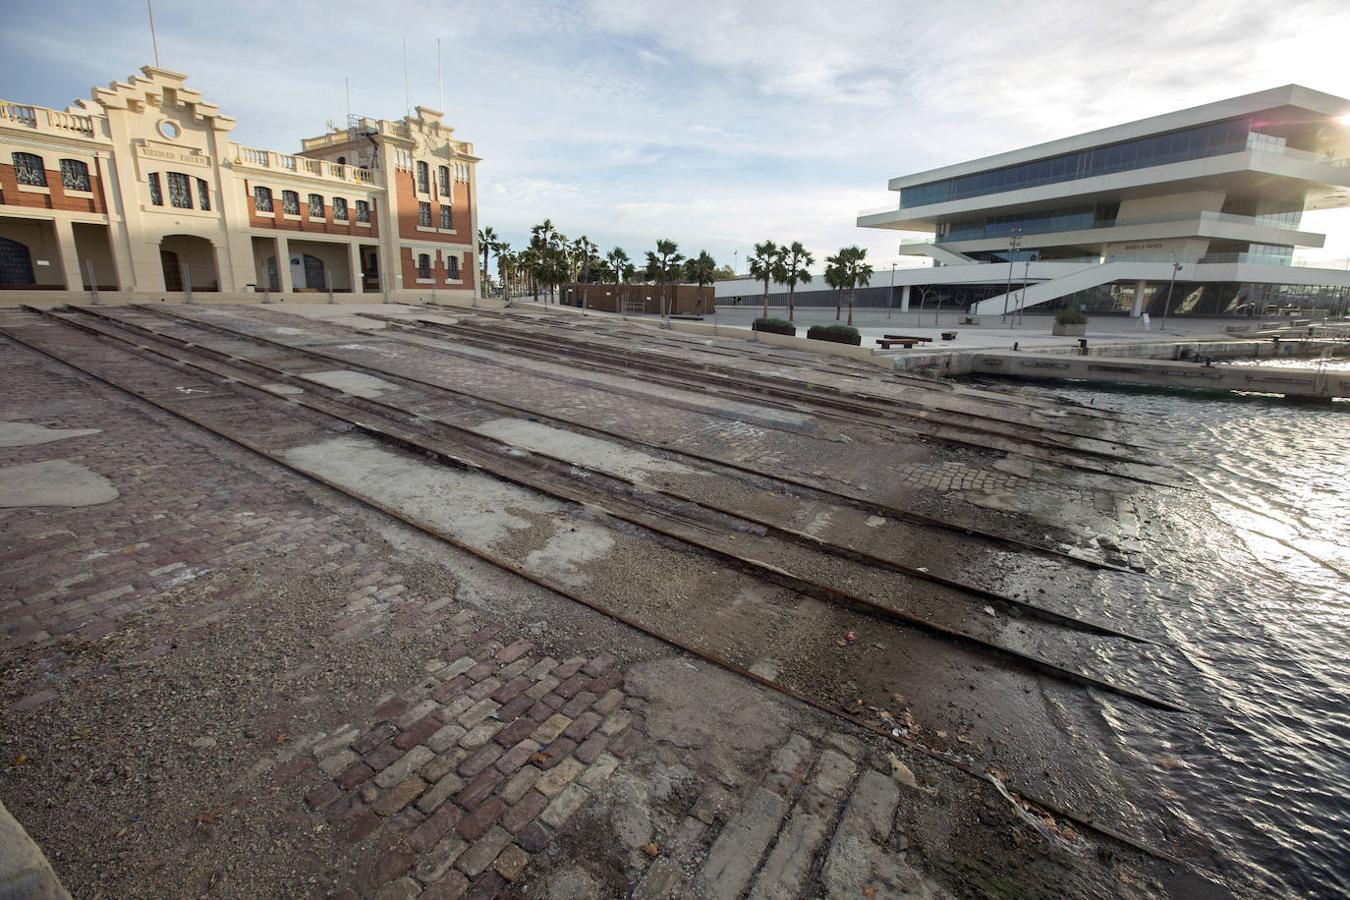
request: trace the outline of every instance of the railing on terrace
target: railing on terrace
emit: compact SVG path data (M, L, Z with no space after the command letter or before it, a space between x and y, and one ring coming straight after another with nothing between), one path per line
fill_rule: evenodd
M236 144L236 163L312 176L369 185L374 183L373 173L370 169L302 156L283 154Z
M859 217L877 215L892 212L900 212L898 200L889 205L862 210L857 214Z
M941 237L940 242L947 243L1005 238L1017 230L1026 235L1044 234L1146 225L1156 225L1192 221L1216 222L1289 231L1298 231L1302 229L1301 223L1293 223L1277 219L1246 216L1215 211L1192 211L1172 215L1103 220L1083 223L1051 222L996 223L992 225L986 225L983 231L970 230L950 233Z
M37 129L41 128L43 123L53 129L72 131L85 136L93 136L95 132L92 116L64 112L52 109L0 100L0 120L25 127Z

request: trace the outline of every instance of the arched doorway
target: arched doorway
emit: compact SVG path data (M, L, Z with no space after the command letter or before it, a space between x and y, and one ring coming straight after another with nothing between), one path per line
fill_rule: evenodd
M31 257L28 247L16 241L6 238L0 238L0 286L32 286L35 282Z
M191 289L195 291L212 292L220 290L215 248L211 242L205 238L189 235L168 235L161 240L160 253L166 291L182 291L186 289L185 278L189 280Z

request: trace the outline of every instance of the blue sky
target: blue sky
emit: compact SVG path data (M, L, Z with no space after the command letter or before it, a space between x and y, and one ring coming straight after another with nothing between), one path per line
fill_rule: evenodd
M407 38L412 103L437 107L436 39L440 38L446 118L479 154L480 219L520 247L531 225L547 216L569 237L585 234L605 248L620 245L637 257L659 237L674 238L685 252L707 249L720 261L741 260L756 240L802 240L821 257L848 243L862 244L880 268L898 259L895 233L855 228L856 212L892 201L885 180L894 176L1289 82L1350 97L1346 36L1350 34L1350 5L1342 2L1018 2L731 2L624 0L363 3L245 0L210 4L156 0L161 65L190 74L192 85L240 122L232 136L243 143L287 152L345 115L344 79L350 79L353 111L393 119L405 112L402 43ZM152 58L143 1L75 2L10 4L0 42L0 97L61 108L97 84L126 77ZM1350 212L1306 216L1308 228L1333 231L1323 258L1350 257Z

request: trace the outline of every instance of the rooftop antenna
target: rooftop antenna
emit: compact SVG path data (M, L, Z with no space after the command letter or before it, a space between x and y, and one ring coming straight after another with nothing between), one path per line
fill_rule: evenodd
M352 119L350 92L350 80L349 77L344 79L346 103L346 118L349 129L351 127Z
M438 92L438 108L444 113L443 92L443 84L441 64L441 41L438 37L436 44L437 48L437 70Z
M160 59L158 51L153 14L152 0L147 0L147 7L149 19L149 23L155 64L156 68L160 66Z
M406 37L403 37L403 62L405 86L405 99L406 115L411 118L411 111L410 92L408 78L407 53Z

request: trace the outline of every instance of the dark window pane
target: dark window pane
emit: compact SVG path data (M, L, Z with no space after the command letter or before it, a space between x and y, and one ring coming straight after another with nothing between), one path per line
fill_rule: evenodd
M33 186L47 186L45 169L42 157L30 153L14 152L12 156L16 179L19 184Z

